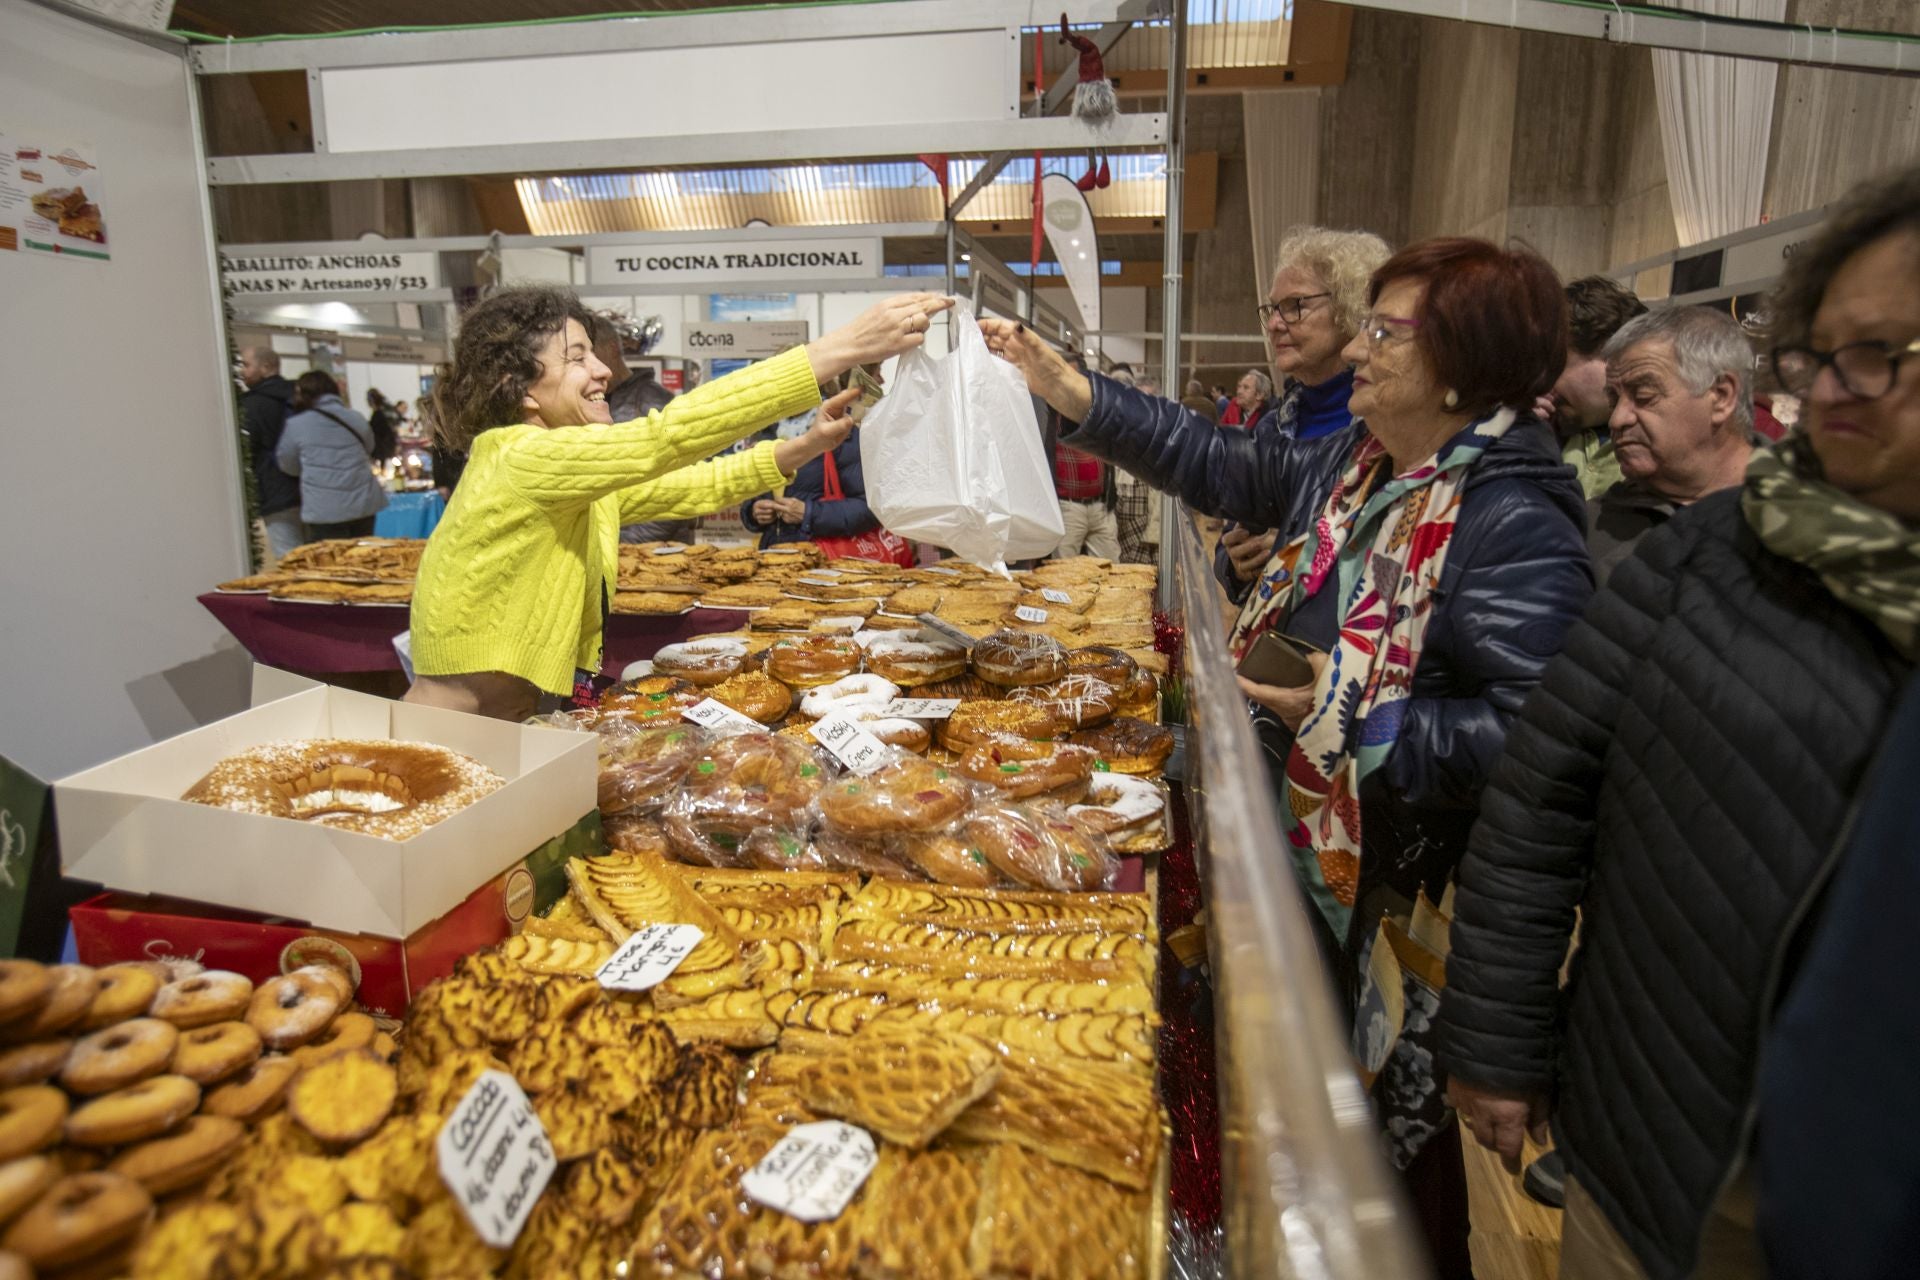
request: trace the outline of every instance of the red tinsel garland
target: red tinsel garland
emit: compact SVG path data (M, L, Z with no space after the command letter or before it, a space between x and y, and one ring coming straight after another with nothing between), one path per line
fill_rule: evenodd
M1161 957L1161 1009L1163 1021L1158 1040L1162 1092L1170 1114L1173 1132L1170 1196L1172 1206L1200 1240L1212 1239L1221 1221L1220 1121L1217 1098L1212 987L1201 970L1185 968L1164 945ZM1174 841L1159 862L1159 925L1163 939L1192 921L1202 902L1184 788L1176 788ZM1155 633L1170 635L1171 650L1155 646L1176 662L1182 631L1162 614L1155 616Z

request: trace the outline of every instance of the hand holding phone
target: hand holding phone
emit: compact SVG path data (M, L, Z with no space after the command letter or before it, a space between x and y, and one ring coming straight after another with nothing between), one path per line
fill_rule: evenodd
M1237 675L1256 683L1288 688L1312 685L1317 675L1314 667L1307 654L1325 654L1317 647L1275 631L1262 633L1242 658L1236 668Z

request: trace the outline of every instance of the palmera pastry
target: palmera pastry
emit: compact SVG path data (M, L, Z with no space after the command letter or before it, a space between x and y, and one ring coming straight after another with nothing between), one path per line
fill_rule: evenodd
M995 788L1006 799L1024 799L1046 795L1065 801L1078 800L1085 792L1097 757L1091 749L1061 743L1012 740L976 746L961 759L957 768L967 777Z
M962 646L949 640L901 633L877 635L866 647L866 664L869 671L903 687L916 687L961 676L967 671L968 653Z
M393 840L406 840L505 785L499 774L465 755L431 744L385 740L318 739L264 744L223 760L181 797L187 801L240 811L314 822Z
M1009 696L1011 700L1043 706L1054 713L1065 726L1076 729L1104 722L1114 714L1120 696L1114 686L1092 675L1071 673L1057 681L1042 685L1025 686L1014 690Z
M716 685L740 673L748 651L746 643L738 639L714 637L664 646L653 657L653 669L656 674L682 678L698 686Z
M1012 686L1044 684L1060 679L1067 671L1066 653L1061 644L1047 637L1024 631L1001 630L978 641L971 650L972 671L981 678L997 685Z
M947 749L961 752L1008 737L1033 739L1054 737L1064 728L1052 710L1044 706L1012 701L965 701L939 727L939 740Z
M767 672L792 688L807 689L831 683L859 670L862 657L859 647L850 640L831 636L783 637L767 650Z
M971 799L966 783L952 771L912 756L903 756L865 776L848 775L822 790L818 803L823 821L839 833L856 836L871 836L939 829L963 812Z
M1173 751L1174 741L1172 732L1165 727L1122 716L1104 725L1074 732L1069 739L1074 744L1089 747L1096 751L1113 772L1143 776L1157 776Z

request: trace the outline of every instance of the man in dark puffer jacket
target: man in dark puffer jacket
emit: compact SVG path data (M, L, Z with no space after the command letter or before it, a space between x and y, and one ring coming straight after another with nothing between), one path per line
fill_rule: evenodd
M1593 604L1507 737L1506 757L1495 767L1460 875L1440 1027L1439 1062L1457 1084L1533 1101L1536 1121L1553 1096L1553 1132L1577 1187L1595 1200L1652 1276L1690 1272L1704 1227L1744 1150L1759 1044L1792 920L1812 893L1907 667L1868 622L1837 602L1806 569L1766 552L1742 517L1739 490L1709 496L1648 537ZM1579 907L1584 919L1561 1018L1559 975Z

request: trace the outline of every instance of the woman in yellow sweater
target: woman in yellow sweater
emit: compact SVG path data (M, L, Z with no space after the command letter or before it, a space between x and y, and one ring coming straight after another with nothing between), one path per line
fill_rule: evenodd
M922 345L932 317L952 301L929 293L891 295L842 328L801 347L706 384L641 419L612 425L606 399L609 370L592 355L587 314L570 290L519 286L489 297L463 318L451 369L436 394L443 443L470 454L460 482L420 561L411 611L411 646L416 678L406 700L508 719L532 714L542 692L564 696L575 689L576 674L599 668L603 621L617 573L619 527L625 523L689 517L722 509L786 481L803 465L847 437L852 394L834 397L803 436L700 462L770 424L820 405L820 386L852 368Z

